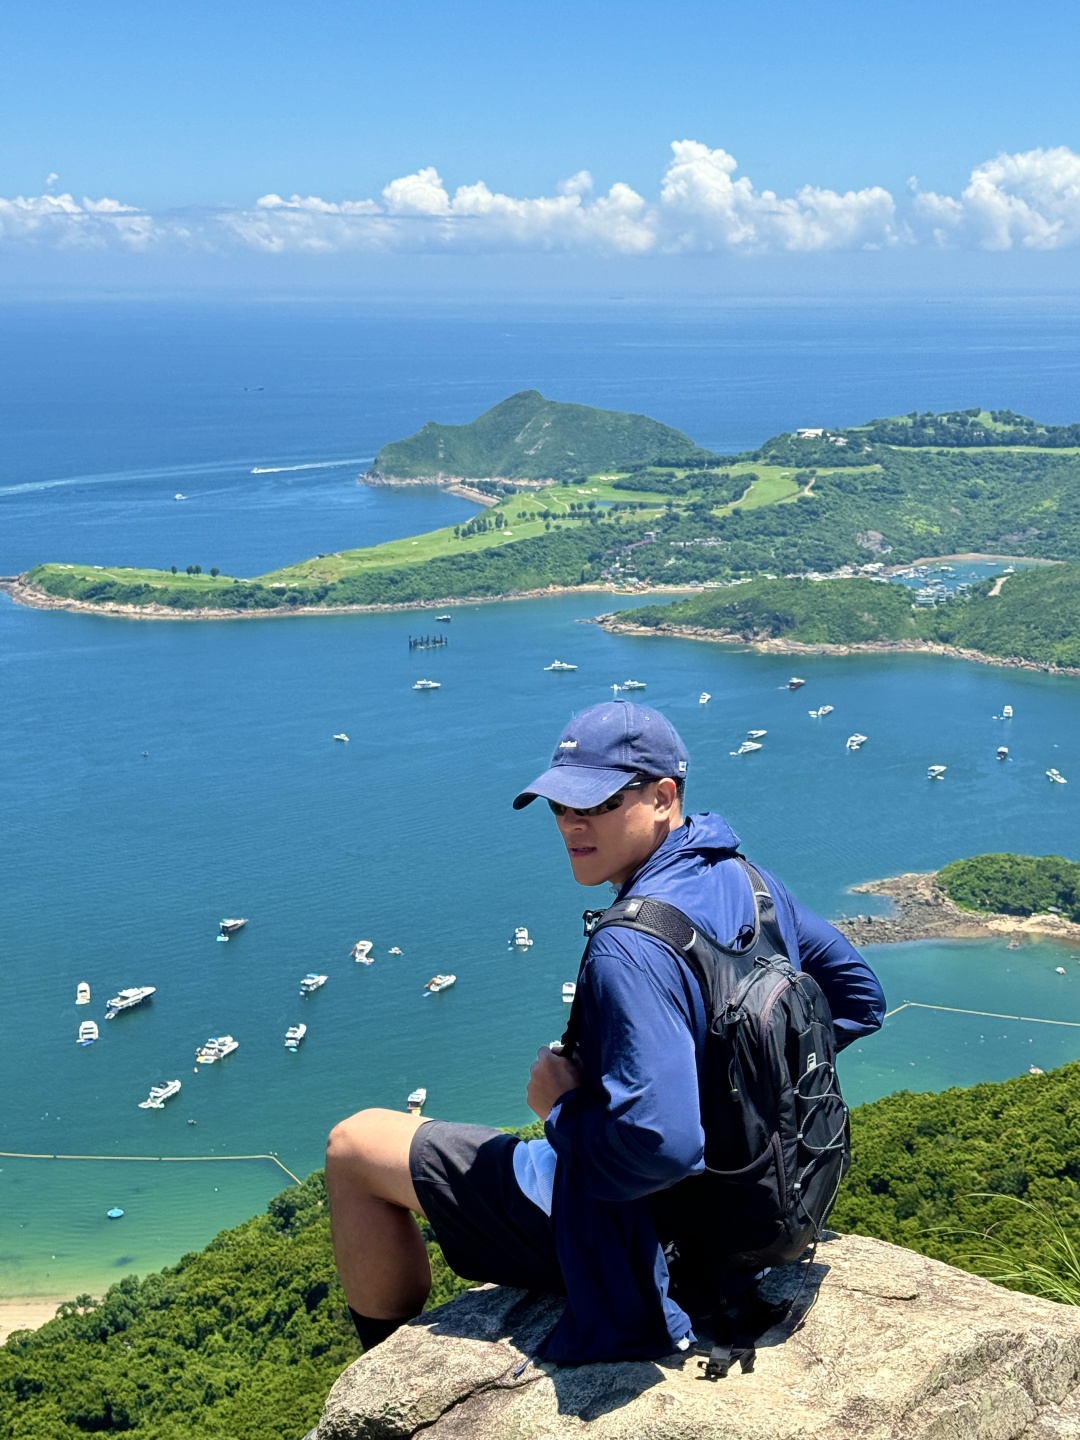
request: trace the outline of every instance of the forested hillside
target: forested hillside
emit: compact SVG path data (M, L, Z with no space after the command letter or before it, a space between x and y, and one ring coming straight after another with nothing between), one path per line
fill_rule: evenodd
M1056 910L1072 921L1080 922L1080 864L1057 855L1029 856L1007 853L991 853L954 861L938 872L937 883L956 904L973 911L1028 916Z
M682 459L709 458L709 454L680 432L648 417L547 400L536 391L525 391L509 397L468 424L453 426L430 422L414 435L381 448L372 466L373 475L402 478L467 477L568 481L651 461L674 463Z

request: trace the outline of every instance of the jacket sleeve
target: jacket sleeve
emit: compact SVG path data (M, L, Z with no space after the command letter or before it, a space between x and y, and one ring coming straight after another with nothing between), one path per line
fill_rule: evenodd
M546 1123L546 1135L562 1164L572 1166L577 1184L597 1200L628 1201L665 1188L703 1168L703 1141L698 1102L698 1071L693 994L673 953L649 937L612 927L595 936L578 988L583 998L582 1048L575 1058L585 1071L586 1083L557 1102Z
M885 997L878 979L858 950L833 925L792 900L792 906L801 967L815 979L824 993L832 1012L837 1049L842 1049L857 1039L873 1033L881 1027L885 1011Z

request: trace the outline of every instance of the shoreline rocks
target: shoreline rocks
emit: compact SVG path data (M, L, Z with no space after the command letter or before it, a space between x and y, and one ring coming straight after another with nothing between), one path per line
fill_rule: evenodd
M884 914L846 916L832 922L853 944L900 943L927 939L1012 937L1019 943L1022 937L1044 936L1080 946L1080 925L1054 914L1033 915L1028 917L967 911L956 905L937 884L937 872L910 872L852 886L849 893L883 896L891 902L892 909Z

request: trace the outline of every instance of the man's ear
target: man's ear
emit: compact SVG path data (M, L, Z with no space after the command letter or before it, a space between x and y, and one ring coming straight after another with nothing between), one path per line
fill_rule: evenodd
M670 811L677 802L677 784L672 778L663 778L658 781L656 787L656 794L657 808L662 809L665 813Z

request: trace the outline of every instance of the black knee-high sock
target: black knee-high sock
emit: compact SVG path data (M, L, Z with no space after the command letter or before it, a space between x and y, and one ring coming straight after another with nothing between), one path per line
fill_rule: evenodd
M365 1352L386 1339L400 1327L414 1317L408 1316L396 1319L380 1319L363 1316L349 1306L349 1313L361 1344Z

